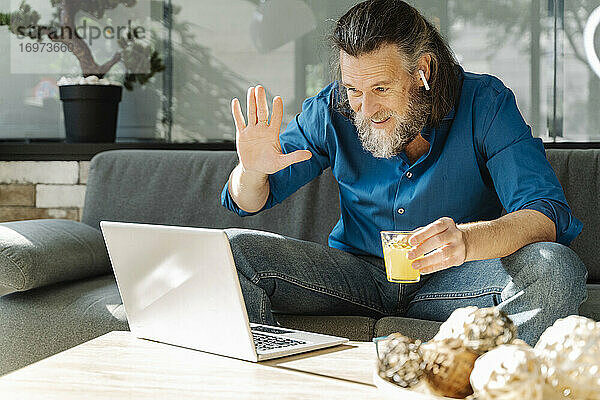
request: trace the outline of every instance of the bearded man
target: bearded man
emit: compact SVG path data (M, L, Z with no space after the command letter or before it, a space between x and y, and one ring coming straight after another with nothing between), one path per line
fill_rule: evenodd
M454 309L472 305L480 307L497 306L517 324L519 337L533 346L543 331L557 319L577 312L586 295L586 268L568 245L581 231L583 224L572 215L561 187L545 156L542 140L534 138L517 107L514 95L496 76L464 72L437 30L416 10L401 0L369 0L355 6L338 20L332 38L339 61L339 79L303 103L302 112L280 133L283 110L282 98L274 97L271 122L264 87L249 88L246 120L237 99L232 102L239 162L222 191L222 205L244 217L274 206L329 168L339 184L341 215L329 238L327 246L254 230L227 230L251 322L276 325L272 312L319 315L403 316L444 322ZM415 230L409 241L413 247L409 254L414 266L422 273L419 283L399 284L386 281L380 237L381 230Z

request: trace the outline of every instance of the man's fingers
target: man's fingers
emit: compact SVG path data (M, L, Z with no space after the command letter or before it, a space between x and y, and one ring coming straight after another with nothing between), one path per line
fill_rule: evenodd
M443 253L441 249L437 249L426 256L420 259L413 261L411 265L415 269L419 269L422 273L430 268L437 266L441 266L443 259Z
M452 245L445 245L428 254L422 258L412 262L412 267L419 270L422 274L439 271L450 267L462 265L464 263L464 259L461 253L460 246Z
M429 238L446 230L450 226L449 221L453 221L449 218L443 217L422 228L418 229L409 239L409 244L414 246L419 244L423 242Z
M256 125L257 121L257 108L255 94L255 89L256 88L252 87L248 89L247 96L248 123L249 126Z
M451 242L455 239L452 232L448 228L446 230L440 233L430 237L409 251L408 255L410 259L414 259Z
M234 98L231 105L232 107L232 114L235 122L236 130L239 132L245 128L246 127L240 103L238 99Z
M280 156L281 164L281 169L285 168L292 164L308 160L312 157L312 153L307 150L298 150L288 154L283 154Z
M269 114L268 106L265 89L262 86L258 85L255 90L257 109L257 119L258 123L268 124L268 120Z
M279 129L281 125L283 117L283 102L280 96L276 96L273 100L273 111L270 125Z

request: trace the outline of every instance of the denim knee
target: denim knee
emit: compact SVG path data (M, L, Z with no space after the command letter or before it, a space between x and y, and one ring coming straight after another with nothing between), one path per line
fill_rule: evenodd
M224 231L229 240L230 246L237 270L251 280L256 276L256 272L253 267L257 264L255 251L252 250L262 247L257 243L259 238L255 231L239 228L227 228Z
M253 236L252 232L253 233L254 231L248 229L240 228L225 228L224 231L230 242L230 243L233 242L241 240L243 241L250 240Z
M223 230L227 236L231 246L234 256L241 252L248 252L255 253L259 248L262 253L268 253L270 249L275 249L282 244L285 238L278 234L264 231L241 228L228 228Z
M555 242L537 242L525 246L513 254L502 259L503 264L510 270L511 264L517 267L523 273L527 275L529 279L544 282L543 286L553 298L548 300L555 301L564 301L575 305L576 310L587 296L586 281L588 273L586 267L576 253L568 247Z
M278 240L285 239L285 237L279 234L266 231L252 229L242 228L225 228L224 231L230 241L240 241L238 240L247 241L265 241Z

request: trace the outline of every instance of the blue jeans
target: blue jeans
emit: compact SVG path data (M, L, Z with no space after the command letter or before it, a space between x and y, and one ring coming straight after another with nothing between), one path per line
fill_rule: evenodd
M277 325L272 312L311 315L349 315L379 318L386 316L401 316L445 322L454 309L471 305L481 307L497 306L511 317L518 329L519 337L531 345L535 344L544 330L559 318L578 313L579 306L585 300L587 271L578 256L566 246L550 242L533 243L504 258L467 262L459 266L422 276L420 282L407 285L387 282L383 258L358 255L318 244L261 231L242 229L226 229L226 233L229 239L250 321L270 325Z

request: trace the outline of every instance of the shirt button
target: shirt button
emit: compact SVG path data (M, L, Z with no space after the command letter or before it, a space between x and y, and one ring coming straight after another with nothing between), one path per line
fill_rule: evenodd
M413 175L412 172L410 172L410 171L406 173L406 177L410 179L410 177L411 179Z
M406 211L405 210L404 208L400 208L396 211L400 214L402 214Z

